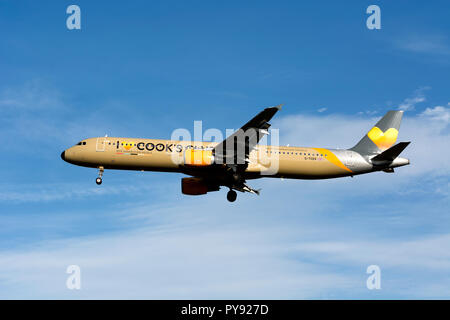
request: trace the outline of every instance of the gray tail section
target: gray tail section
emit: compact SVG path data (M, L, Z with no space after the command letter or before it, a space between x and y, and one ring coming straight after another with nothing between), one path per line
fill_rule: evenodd
M354 147L350 149L359 153L363 155L369 155L378 154L392 147L396 142L403 114L403 111L388 111L375 125Z

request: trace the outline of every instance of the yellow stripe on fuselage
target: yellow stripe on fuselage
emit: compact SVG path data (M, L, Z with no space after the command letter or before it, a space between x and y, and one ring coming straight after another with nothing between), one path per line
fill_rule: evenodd
M342 163L335 154L328 150L323 148L311 148L322 154L326 155L325 159L326 159L338 167L343 169L349 172L354 172L351 170Z

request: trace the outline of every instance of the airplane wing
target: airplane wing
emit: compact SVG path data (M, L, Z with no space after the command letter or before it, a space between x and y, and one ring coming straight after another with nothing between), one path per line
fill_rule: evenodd
M271 126L268 122L270 121L277 111L281 109L282 105L281 104L277 106L266 108L249 121L242 127L216 146L213 150L215 162L228 165L242 165L246 167L248 163L248 158L250 153L262 137L268 133L267 129Z
M248 165L249 159L249 155L263 136L264 136L270 132L266 131L270 128L269 122L272 118L281 108L282 104L278 105L278 106L266 108L249 121L242 127L216 146L213 150L214 158L215 163L224 165L227 172L232 178L233 184L233 188L239 191L257 193L259 192L245 185L245 181L243 175Z

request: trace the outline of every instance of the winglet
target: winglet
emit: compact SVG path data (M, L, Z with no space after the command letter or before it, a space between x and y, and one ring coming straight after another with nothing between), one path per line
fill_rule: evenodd
M274 107L277 108L279 110L281 110L284 104L280 104Z

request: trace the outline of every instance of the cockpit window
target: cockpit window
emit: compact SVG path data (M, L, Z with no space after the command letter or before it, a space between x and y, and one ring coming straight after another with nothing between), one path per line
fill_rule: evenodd
M75 145L82 145L82 142L80 142Z
M87 142L83 141L76 144L77 145L86 145L86 143Z

